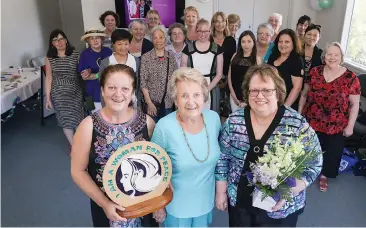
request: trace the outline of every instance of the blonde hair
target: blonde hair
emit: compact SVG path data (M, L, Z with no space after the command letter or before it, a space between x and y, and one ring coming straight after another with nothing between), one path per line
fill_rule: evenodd
M238 24L240 29L241 25L241 20L239 15L235 14L229 14L227 18L228 25L231 24L239 23Z
M203 18L202 18L198 20L196 27L197 30L199 26L206 25L209 27L210 27L210 25L209 21Z
M212 36L215 36L215 23L217 19L217 17L221 16L223 20L226 24L224 31L224 37L229 36L230 32L229 34L227 19L225 13L221 11L217 11L219 12L216 12L213 16L211 20L211 28Z
M151 9L151 10L148 11L146 16L148 17L150 15L156 15L160 18L158 19L161 19L159 12L156 10Z
M199 19L199 12L197 8L193 6L189 6L185 8L184 11L184 16L189 12L187 11L191 11L196 13L197 15L197 19Z
M275 85L278 101L278 105L283 105L285 101L286 97L286 86L283 78L279 75L278 70L274 67L270 65L266 64L262 64L264 65L257 65L250 67L244 77L244 81L242 85L242 89L243 97L244 102L248 104L249 100L249 89L250 83L254 75L258 75L263 81L267 81L269 77L271 79L272 79Z
M205 102L207 101L209 96L208 83L204 76L197 70L193 68L183 67L182 67L173 72L173 73L169 83L170 90L171 94L171 98L176 101L177 95L177 83L182 81L187 82L194 82L200 85L201 86Z
M345 54L340 43L338 42L331 42L333 43L328 44L322 53L321 58L322 62L325 63L325 55L327 54L327 50L332 46L338 47L340 49L341 55L341 63L339 64L343 64L344 62L344 58Z

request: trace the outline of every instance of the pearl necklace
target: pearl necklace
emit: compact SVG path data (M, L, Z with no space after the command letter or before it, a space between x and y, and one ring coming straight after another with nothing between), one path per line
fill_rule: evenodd
M205 121L202 114L201 114L203 121L206 134L207 142L207 146L208 150L205 159L201 160L197 158L192 149L189 143L185 132L183 128L182 122L183 122L181 117L177 112L178 118L179 116L180 121L178 121L181 127L183 135L185 139L187 145L191 153L196 161L201 163L205 162L208 158L210 153L210 149L209 136L205 122Z

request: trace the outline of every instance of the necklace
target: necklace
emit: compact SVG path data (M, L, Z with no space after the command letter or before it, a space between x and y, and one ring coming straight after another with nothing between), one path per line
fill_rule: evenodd
M207 146L208 150L205 159L201 160L197 158L192 149L189 143L185 132L183 128L182 121L183 123L182 119L179 114L177 114L180 120L179 123L181 127L183 135L185 139L187 145L189 149L195 160L201 163L205 162L208 159L210 152L209 136L205 122L205 121L202 114L201 114L203 121L206 134L207 140Z

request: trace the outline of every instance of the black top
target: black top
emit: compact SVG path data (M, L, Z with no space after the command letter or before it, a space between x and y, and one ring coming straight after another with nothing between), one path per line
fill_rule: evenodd
M237 54L232 61L231 64L231 82L236 96L238 100L243 101L242 84L244 80L244 76L249 68L250 66L254 65L251 61L251 57L239 57Z
M152 50L154 47L152 42L145 38L143 38L142 46L141 55L141 56L146 53Z
M250 107L244 109L244 117L246 125L248 137L249 137L250 148L247 153L245 157L244 165L239 182L238 186L237 197L237 207L246 208L252 211L254 209L252 205L252 198L251 194L255 191L253 186L248 186L249 182L247 178L246 173L248 170L250 173L250 163L255 163L260 156L261 158L264 154L263 150L266 143L273 133L274 131L281 121L286 109L283 105L279 107L273 120L261 138L261 139L257 140L254 133L252 124L251 122Z
M321 56L323 52L324 51L317 46L315 46L313 52L311 59L306 60L305 53L300 57L303 59L305 73L304 74L304 81L305 83L308 78L308 74L313 67L319 66L323 64L322 59L321 61Z
M227 76L232 56L236 53L236 43L235 38L234 38L231 36L226 36L221 47L222 47L223 53L223 75ZM212 43L214 40L212 36L211 37L210 39Z
M293 87L292 80L292 76L297 77L303 77L304 73L304 65L302 59L296 52L292 52L288 58L281 64L279 66L275 66L274 63L275 59L273 54L271 54L267 63L271 65L276 67L279 72L280 76L284 79L286 86L286 92L287 96L286 97L288 96Z

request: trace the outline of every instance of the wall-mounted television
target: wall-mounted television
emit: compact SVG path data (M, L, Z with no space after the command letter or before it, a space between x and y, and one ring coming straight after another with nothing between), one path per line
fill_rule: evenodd
M115 0L116 12L120 17L120 28L127 28L130 22L135 19L145 19L147 13L149 9L153 9L158 11L161 17L161 23L167 27L175 22L182 22L181 18L184 14L185 4L185 0Z

